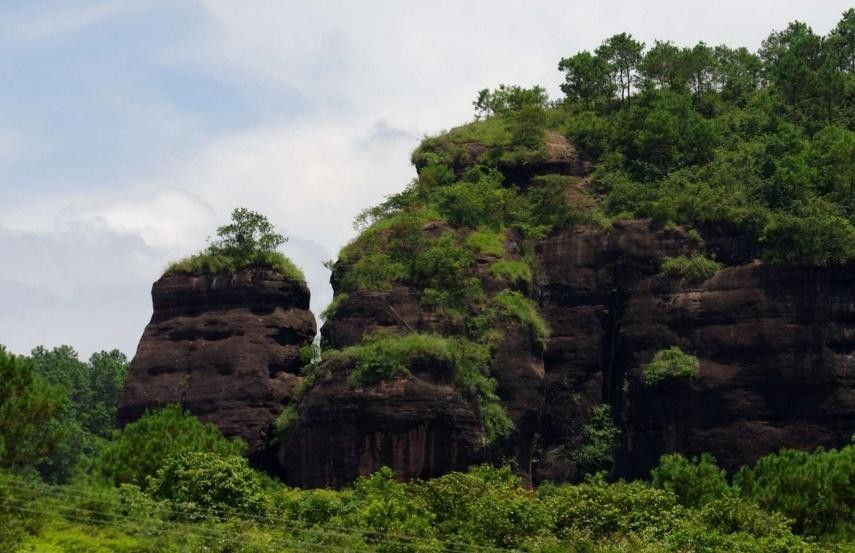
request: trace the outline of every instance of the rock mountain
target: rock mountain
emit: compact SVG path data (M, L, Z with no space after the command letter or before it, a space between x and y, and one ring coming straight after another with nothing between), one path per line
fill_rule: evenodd
M411 365L409 374L362 387L349 380L353 362L338 356L321 363L325 377L306 387L300 350L317 334L306 285L269 270L251 269L219 274L167 273L152 286L154 313L140 341L120 407L120 422L135 420L148 408L178 402L228 435L244 438L254 462L294 485L337 487L388 464L403 479L432 477L484 461L511 461L530 480L573 480L581 476L575 452L584 441L584 428L596 406L608 403L621 434L613 455L615 476L643 477L665 452L712 453L728 471L781 448L839 447L855 432L855 272L850 268L824 269L771 267L758 260L758 245L729 228L702 228L703 241L678 228L662 229L649 220L623 220L608 228L584 223L554 231L534 244L534 279L518 289L535 302L551 330L544 348L526 325L510 317L501 321L503 333L492 349L490 368L501 403L516 428L499 446L486 446L478 403L455 383L449 367L440 363ZM372 332L454 334L453 325L422 301L423 290L406 282L343 294L341 282L351 267L339 260L331 277L339 303L322 328L324 348L345 349ZM558 134L547 135L547 156L535 163L507 163L500 168L510 182L537 187L537 175L554 174L581 177L565 199L583 205L591 166ZM658 350L676 345L699 359L698 375L645 386L640 373ZM660 272L663 259L702 250L713 253L725 266L702 283L670 278ZM488 270L490 255L479 255L473 271L489 295L500 287ZM454 168L459 173L487 148L472 142ZM428 221L421 230L426 234L442 232L444 223ZM290 404L286 430L273 430ZM514 243L504 244L513 256Z

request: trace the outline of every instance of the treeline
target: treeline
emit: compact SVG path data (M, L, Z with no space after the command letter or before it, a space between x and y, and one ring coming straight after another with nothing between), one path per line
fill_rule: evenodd
M475 103L477 119L503 119L518 131L498 146L507 148L548 128L560 131L597 164L593 190L608 218L651 217L665 225L680 225L701 232L726 229L752 237L769 262L791 265L835 266L855 260L855 10L850 9L826 36L817 35L805 23L793 22L784 30L771 33L757 52L702 43L684 48L667 41L657 41L648 48L625 32L609 38L593 52L584 51L560 60L558 67L564 74L564 98L550 102L542 87L505 86L481 92ZM478 139L492 136L472 126L451 131L446 138ZM435 147L437 138L425 143Z
M123 358L115 354L96 354L89 363L79 362L70 347L35 350L32 357L17 357L0 350L0 442L3 454L0 464L0 547L3 551L236 552L333 550L400 552L449 552L511 550L550 553L578 551L722 551L755 552L824 551L855 538L855 445L811 453L787 450L764 458L728 478L709 455L691 460L676 454L664 456L648 482L606 482L603 473L591 474L580 484L541 483L535 490L525 488L512 468L478 467L425 482L399 483L387 468L358 480L352 487L340 491L292 489L250 467L242 455L245 445L238 440L227 440L214 425L204 424L176 405L155 411L120 430L111 430L116 398L113 385L122 373ZM69 465L57 446L70 436L88 436L99 445L77 457L77 470L56 473L52 467ZM65 485L50 485L50 481L65 480Z

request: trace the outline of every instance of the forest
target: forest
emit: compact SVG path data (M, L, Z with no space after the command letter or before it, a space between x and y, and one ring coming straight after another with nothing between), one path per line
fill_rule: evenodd
M701 238L714 231L746 236L746 249L770 265L850 271L855 260L855 9L849 9L830 33L822 37L798 21L770 34L757 52L701 43L685 48L663 40L646 46L624 32L606 39L596 50L579 52L558 61L564 97L550 100L544 88L503 85L476 94L474 121L424 140L412 155L420 176L384 203L361 212L354 224L360 234L329 264L338 292L322 318L331 319L350 293L408 281L421 288L421 302L464 330L453 336L376 334L348 348L332 349L323 341L305 350L304 388L278 419L275 431L285 436L306 392L325 377L330 360L347 359L355 365L350 384L364 386L406 375L420 359L439 359L453 367L456 382L476 398L488 445L501 442L514 431L486 368L503 320L510 318L529 328L542 349L551 332L535 302L521 293L537 273L532 244L558 230L584 224L609 228L618 221L643 217ZM128 370L128 357L116 350L81 359L72 347L37 347L28 355L15 355L0 346L0 551L145 552L379 551L384 552L746 552L855 551L855 442L836 449L783 450L727 474L711 455L665 454L646 480L623 481L612 474L612 453L620 430L605 404L585 426L585 445L575 454L585 475L575 482L524 482L510 459L427 480L400 482L385 468L339 490L293 488L251 465L242 454L246 445L172 404L117 429L116 412ZM277 250L286 240L264 216L239 208L206 250L170 265L168 272L213 272L269 266L300 281L302 272ZM509 182L510 169L549 159L549 132L563 135L594 169L589 183L568 177L535 177L538 186L518 187ZM697 359L675 347L659 351L642 375L645 386L696 374ZM667 259L661 270L669 278L703 282L725 264L711 253ZM490 297L471 271L481 253L498 258L486 270L505 287ZM426 238L421 230L428 221L444 221L453 231ZM514 236L520 251L507 256L505 237ZM464 146L472 142L490 147L474 154Z

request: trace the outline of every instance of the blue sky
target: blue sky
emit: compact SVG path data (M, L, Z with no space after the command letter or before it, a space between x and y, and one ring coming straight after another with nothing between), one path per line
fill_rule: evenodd
M265 212L291 239L284 250L306 269L317 314L330 299L327 272L321 265L354 235L350 222L361 209L402 188L414 175L408 156L421 137L467 121L476 90L501 83L541 84L556 95L561 76L555 68L560 57L597 46L605 37L623 30L650 44L655 37L686 44L701 40L756 49L768 32L798 18L825 34L848 6L846 1L734 1L704 2L652 0L647 2L591 1L344 1L316 2L201 0L197 1L117 0L35 2L7 0L0 5L0 250L4 265L0 280L0 342L22 354L36 345L72 344L84 354L116 346L131 355L150 314L150 286L170 261L204 247L206 237L239 205Z

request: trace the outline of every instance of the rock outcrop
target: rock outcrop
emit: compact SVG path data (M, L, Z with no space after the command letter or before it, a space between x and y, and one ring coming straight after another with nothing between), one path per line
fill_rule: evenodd
M855 268L774 268L759 261L758 243L733 228L704 228L700 234L662 228L647 220L626 220L607 227L583 223L552 233L534 245L535 278L527 285L496 281L487 268L498 259L479 254L472 270L488 299L511 285L536 303L552 332L544 347L519 319L491 319L502 335L493 343L490 372L503 408L515 429L510 437L487 448L479 402L455 382L453 368L440 363L408 367L410 374L362 387L350 381L354 360L334 356L313 369L321 376L304 385L298 352L316 333L305 286L270 271L240 271L236 274L204 275L167 274L153 286L154 314L133 361L119 416L123 422L136 418L148 407L178 402L230 435L245 438L255 459L292 485L338 487L388 465L403 479L433 477L480 462L514 459L523 476L532 480L576 480L581 474L576 457L593 409L607 403L622 434L614 455L614 476L645 476L663 453L713 454L728 471L786 446L807 449L844 445L855 431ZM360 343L367 334L403 335L413 333L462 336L468 323L426 306L420 287L399 281L381 289L357 289L343 295L340 280L351 268L341 260L332 273L337 305L321 331L324 347L341 350ZM586 178L592 167L561 135L547 134L546 154L537 160L499 167L508 181L522 190L538 185L540 175L571 175L567 201L583 210L594 206ZM640 375L657 351L675 346L699 358L699 374L645 386ZM663 259L701 251L715 255L725 266L705 282L691 283L663 275ZM457 144L453 169L459 174L489 154L484 144ZM289 403L294 416L272 450L271 423ZM424 237L459 232L443 222L429 221L420 229ZM504 246L506 259L522 259L511 233Z
M676 452L692 455L710 451L728 471L784 447L808 448L841 446L855 431L855 270L843 269L774 268L757 261L726 267L701 285L671 280L658 272L662 258L678 255L696 247L682 233L659 230L646 221L625 221L606 231L589 227L567 230L542 242L539 249L542 306L554 330L545 355L544 459L538 476L545 478L573 478L575 467L566 453L579 445L581 427L590 409L601 402L611 404L621 423L624 439L617 453L617 475L631 477L646 475L663 453ZM657 350L676 345L700 358L698 377L666 381L652 387L641 384L640 372Z
M121 400L118 417L120 424L136 419L147 409L178 402L205 422L213 422L229 437L238 436L247 442L249 456L261 465L268 465L272 458L268 453L271 424L287 404L300 380L300 349L312 341L316 333L315 318L309 310L309 292L306 286L272 270L246 269L234 273L204 274L167 273L152 286L153 316L140 341Z

